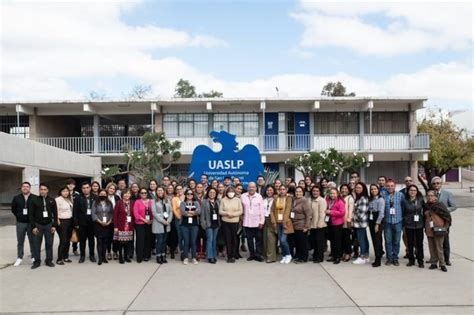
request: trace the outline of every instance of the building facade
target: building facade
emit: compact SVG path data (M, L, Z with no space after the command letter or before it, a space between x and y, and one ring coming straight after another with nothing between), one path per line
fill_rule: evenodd
M170 169L173 175L186 175L194 148L200 144L206 144L217 149L218 144L213 144L208 133L213 130L225 130L236 135L240 148L247 144L255 144L260 150L265 167L278 172L281 179L287 176L301 177L285 161L304 152L324 150L333 147L346 154L358 153L367 156L370 165L360 170L362 180L373 182L382 174L400 181L405 175L417 176L417 160L426 160L429 152L429 135L417 133L416 111L424 107L425 97L320 97L312 99L271 98L267 99L235 98L162 99L123 101L9 102L3 102L0 106L0 131L13 134L73 152L100 157L103 165L119 165L124 163L123 150L125 144L136 150L142 149L141 135L150 130L164 131L169 139L182 141L182 159Z

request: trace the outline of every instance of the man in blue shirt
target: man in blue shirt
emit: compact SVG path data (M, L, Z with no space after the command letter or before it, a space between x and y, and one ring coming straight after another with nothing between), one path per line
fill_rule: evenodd
M392 264L399 267L398 255L399 256L402 225L402 211L401 202L404 197L402 193L395 191L396 185L394 179L389 179L386 184L387 192L383 197L385 201L385 213L384 222L385 220L384 229L385 243L387 254L386 266Z
M379 176L377 180L377 183L380 188L380 194L383 198L384 197L388 194L387 191L386 185L387 183L387 177L382 175L383 176Z

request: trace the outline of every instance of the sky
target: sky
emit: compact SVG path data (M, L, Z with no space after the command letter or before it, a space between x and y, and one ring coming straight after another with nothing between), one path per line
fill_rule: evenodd
M358 96L424 96L429 98L427 105L452 110L473 108L473 5L469 2L369 2L263 1L189 1L7 1L1 1L1 72L0 91L2 101L21 100L83 100L92 90L108 99L124 99L136 85L151 85L151 97L173 97L175 85L180 78L188 79L200 93L218 89L227 97L277 97L276 86L281 97L318 97L325 82L339 81Z

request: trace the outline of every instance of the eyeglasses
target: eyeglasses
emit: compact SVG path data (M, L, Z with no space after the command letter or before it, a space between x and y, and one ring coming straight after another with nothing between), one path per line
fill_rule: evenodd
M193 195L193 193L188 193L185 195Z
M412 182L412 180L405 180L405 182Z
M146 195L148 193L144 192L139 193L142 195Z
M415 189L411 189L408 191L413 192L417 192L417 190Z
M354 175L356 176L350 176L350 178L357 178L359 176Z
M440 182L434 182L433 185L440 185L442 183Z

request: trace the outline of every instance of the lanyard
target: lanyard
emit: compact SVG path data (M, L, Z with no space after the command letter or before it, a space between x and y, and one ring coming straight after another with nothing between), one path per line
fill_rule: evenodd
M391 208L395 207L394 206L394 196L392 195L393 196L389 196L390 209Z

